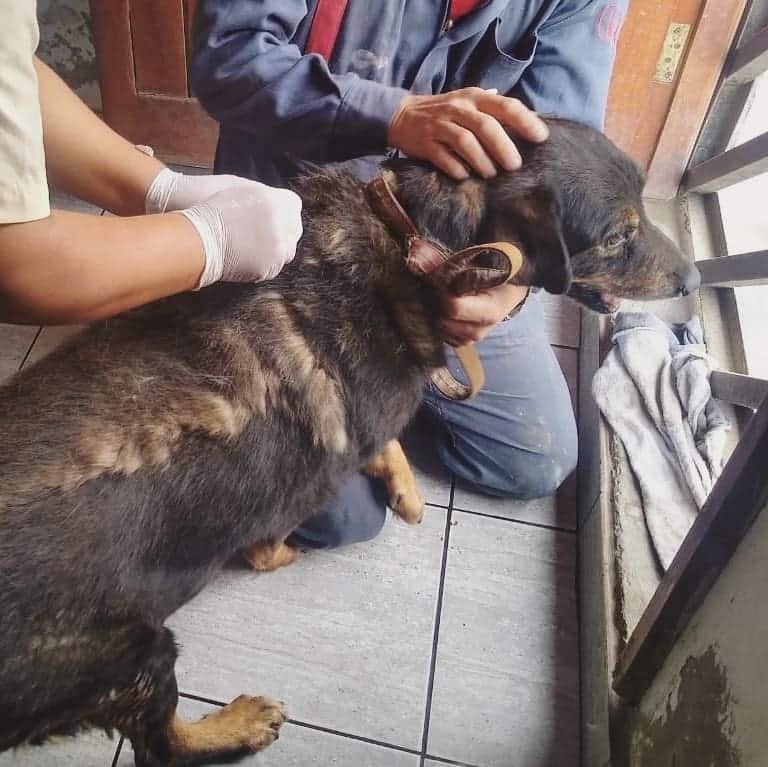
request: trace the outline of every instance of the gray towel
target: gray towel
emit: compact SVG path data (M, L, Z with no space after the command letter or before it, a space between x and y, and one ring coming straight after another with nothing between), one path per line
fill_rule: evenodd
M712 398L709 381L712 364L704 346L702 329L697 317L684 324L670 326L649 313L620 312L614 320L613 347L593 380L593 394L603 415L623 444L639 486L648 531L662 567L667 569L721 471L724 458L725 435L730 425L719 404Z

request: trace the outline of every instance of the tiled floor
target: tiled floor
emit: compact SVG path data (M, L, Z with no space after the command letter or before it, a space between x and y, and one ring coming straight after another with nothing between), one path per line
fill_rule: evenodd
M435 467L421 477L429 507L423 524L414 530L391 520L376 541L336 551L305 555L295 566L260 576L234 566L169 621L182 647L177 669L184 713L194 718L242 693L271 695L287 702L291 718L273 747L244 761L243 765L369 767L435 767L442 764L505 767L575 767L579 764L578 637L575 579L575 483L567 483L558 499L519 503L482 498L456 483ZM94 733L72 741L0 756L0 767L127 767L132 764L130 746ZM0 378L51 349L68 331L0 326ZM550 331L569 381L575 383L578 318L570 307L552 300L546 309Z

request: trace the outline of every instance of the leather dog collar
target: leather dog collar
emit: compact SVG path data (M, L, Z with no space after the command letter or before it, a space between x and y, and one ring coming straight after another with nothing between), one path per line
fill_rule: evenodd
M386 170L366 185L366 191L370 203L375 213L390 229L404 239L406 267L414 274L421 277L428 277L440 267L452 263L468 263L489 252L501 257L502 266L497 284L507 282L517 274L523 265L524 257L519 247L507 242L497 242L478 245L451 252L435 241L422 235L410 217L397 199L390 183L394 178L394 172ZM470 343L456 348L456 355L468 380L468 384L461 383L446 367L433 372L432 381L443 395L453 400L463 400L475 396L484 384L484 371L474 344Z

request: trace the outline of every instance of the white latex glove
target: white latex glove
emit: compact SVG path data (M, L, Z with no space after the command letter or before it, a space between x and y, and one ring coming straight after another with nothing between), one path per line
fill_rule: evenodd
M177 212L187 218L197 229L204 246L205 264L198 289L220 280L236 282L262 281L274 278L286 264L294 258L297 244L302 234L301 211L301 199L293 192L238 178L238 183L213 194L205 200Z
M256 183L244 178L232 175L191 175L176 172L165 167L154 179L147 192L145 200L145 207L148 214L179 211L205 201L214 194L238 185ZM139 148L146 152L148 148Z

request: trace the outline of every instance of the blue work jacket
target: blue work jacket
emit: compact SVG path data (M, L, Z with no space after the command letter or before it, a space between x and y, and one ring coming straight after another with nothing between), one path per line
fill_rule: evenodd
M317 0L199 0L196 21L196 41L191 70L192 89L207 110L221 123L215 170L236 173L278 185L295 170L296 161L333 162L367 158L354 169L362 176L371 175L369 156L379 161L387 151L387 127L405 93L436 94L468 86L497 89L500 93L515 96L540 113L572 118L602 128L617 35L628 0L489 0L451 26L448 22L448 0L350 0L329 63L317 54L303 54Z

